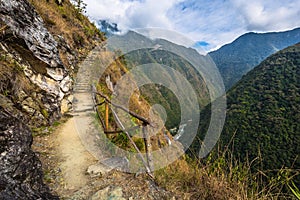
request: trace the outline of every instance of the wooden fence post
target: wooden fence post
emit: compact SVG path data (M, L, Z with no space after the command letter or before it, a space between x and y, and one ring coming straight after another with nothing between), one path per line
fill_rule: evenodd
M116 121L120 126L120 127L127 136L129 140L137 152L145 168L148 175L153 179L154 179L154 177L152 173L151 174L151 169L150 169L148 164L146 160L144 158L142 154L138 148L128 132L129 131L126 131L124 126L120 120L118 116L113 109L111 109L112 113L114 116L116 120Z
M145 146L146 155L147 159L147 163L150 170L151 171L155 170L154 169L153 162L152 151L151 138L150 138L147 130L147 126L144 124L143 123L142 132L143 130L143 135Z
M105 126L107 132L109 129L109 107L108 102L105 102L105 124L106 128Z

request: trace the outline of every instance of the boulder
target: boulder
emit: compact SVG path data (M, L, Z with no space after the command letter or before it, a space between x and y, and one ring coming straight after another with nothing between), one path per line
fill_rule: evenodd
M105 189L100 190L94 194L91 198L91 200L108 200L106 199L113 200L127 200L123 197L123 193L122 188L118 187L115 187L115 188L108 186L110 187L103 188Z
M112 170L112 168L110 168L104 165L99 162L100 163L98 163L94 165L89 166L87 170L87 173L92 177L100 177L104 175Z

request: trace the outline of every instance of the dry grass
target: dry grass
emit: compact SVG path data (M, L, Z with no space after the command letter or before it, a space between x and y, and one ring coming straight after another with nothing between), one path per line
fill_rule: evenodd
M234 182L230 182L227 177L223 174L211 173L207 166L201 166L195 162L188 163L185 158L181 158L165 168L158 170L155 174L156 180L159 185L166 188L167 190L179 194L184 194L184 199L221 199L249 199L245 185Z
M252 173L251 170L251 163L240 163L229 158L224 156L224 152L216 155L214 159L212 158L214 153L200 163L186 156L176 161L170 165L162 169L158 170L155 174L156 182L162 187L179 195L184 195L186 199L221 199L262 200L268 200L295 199L295 197L288 187L292 181L294 176L299 174L293 170L285 169L278 170L278 173L267 181L262 179L266 176L264 172ZM229 154L232 156L232 152L226 152Z
M85 58L88 52L100 42L105 39L104 35L89 21L87 17L78 12L75 8L69 1L70 0L65 0L62 6L58 6L55 1L39 0L30 0L29 2L33 5L44 21L45 25L50 32L55 36L63 36L66 42L69 46L75 53L81 59ZM60 55L66 67L70 65L67 61L67 56L65 50L60 49Z

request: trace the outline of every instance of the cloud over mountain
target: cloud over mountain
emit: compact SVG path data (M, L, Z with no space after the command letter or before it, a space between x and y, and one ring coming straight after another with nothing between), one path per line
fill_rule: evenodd
M157 27L175 30L184 34L195 41L205 41L210 45L205 45L205 49L209 50L230 42L243 33L251 31L257 32L278 31L282 31L298 27L300 27L300 0L289 0L285 1L277 0L265 0L267 1L257 0L250 1L242 0L216 0L212 1L200 0L167 0L169 1L160 0L84 0L88 4L87 8L88 14L92 19L105 19L111 22L117 23L119 28L125 31L129 29L151 27Z

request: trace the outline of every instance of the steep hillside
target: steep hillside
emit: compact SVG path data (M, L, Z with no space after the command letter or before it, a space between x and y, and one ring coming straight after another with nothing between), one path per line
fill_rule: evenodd
M300 57L300 44L297 44L272 55L251 71L236 84L227 94L228 104L226 122L220 139L220 143L223 147L229 144L232 137L234 137L229 149L233 149L233 154L235 158L244 162L249 161L254 161L252 164L253 169L258 169L264 172L281 169L283 167L294 169L299 169L300 165L300 124ZM204 120L199 135L204 134L209 122L209 120ZM208 106L203 113L203 119L208 119L210 112ZM195 143L194 150L200 148Z
M43 184L41 166L40 162L31 149L32 141L32 134L31 130L50 125L72 106L72 91L73 77L76 71L77 63L85 57L88 51L104 38L101 33L79 11L74 8L70 2L65 0L62 4L58 5L58 1L52 1L2 0L0 4L0 108L0 141L1 145L0 154L0 199L57 199L49 193L49 189Z
M156 63L164 65L169 66L183 74L191 83L194 87L197 93L199 105L203 108L207 103L209 98L208 91L206 87L205 83L198 72L194 69L192 65L183 59L172 53L168 52L164 50L147 50L141 50L134 52L132 52L128 55L126 55L130 68L133 66L146 64L151 63ZM149 102L153 103L157 103L161 104L165 108L167 108L167 112L168 118L166 122L166 126L170 129L178 126L180 122L180 118L181 114L180 109L180 104L177 98L172 91L164 86L155 84L143 86L141 89L142 94ZM158 72L148 72L151 73L156 73ZM165 73L161 71L160 74Z
M138 33L134 32L129 32L123 36L115 36L113 39L116 46L122 47L126 45L136 50L128 52L124 56L128 69L134 69L135 67L150 64L155 64L167 66L177 71L191 84L196 93L198 99L197 100L201 110L209 101L209 94L206 81L202 75L208 73L206 68L212 63L205 56L199 55L199 53L193 49L178 45L169 41L161 39L153 40ZM177 98L171 90L162 84L147 84L140 88L142 96L151 104L161 104L166 110L167 115L166 128L171 129L176 127L178 128L181 118L181 109ZM160 70L161 71L147 70L147 75L161 79L176 81L176 75L166 71ZM184 89L180 82L176 86L178 90ZM118 43L119 39L128 43L126 44ZM200 75L199 71L204 73ZM189 60L186 58L192 58ZM194 112L192 109L190 112Z
M269 56L277 51L281 50L296 43L300 42L300 28L289 31L274 33L248 33L241 36L230 44L225 45L218 50L210 53L209 54L216 64L219 69L224 81L225 86L227 90L231 88L234 84L242 78L242 76L252 69L262 61Z
M153 172L155 179L155 196L148 192L148 189L152 190L152 187L148 188L146 183L143 186L142 192L138 186L134 188L134 198L141 199L222 199L248 199L244 193L247 189L244 185L230 180L225 174L219 175L210 174L211 166L200 166L192 162L189 158L184 155L180 157L182 145L177 143L184 141L180 138L175 141L161 123L158 131L152 133L151 129L156 129L161 117L163 119L164 115L157 116L157 113L153 113L150 107L158 103L164 106L169 105L171 108L165 107L167 111L174 112L177 101L174 103L175 96L171 92L177 90L173 88L170 93L171 87L162 90L162 85L158 84L139 88L140 91L131 89L141 80L143 81L149 77L140 74L128 73L131 69L133 70L141 65L149 63L156 63L168 65L177 70L190 80L194 86L199 86L197 91L201 91L199 100L204 100L207 91L203 84L202 79L198 77L190 63L176 55L162 49L172 46L171 47L178 50L178 52L199 55L192 50L184 47L173 44L167 41L158 40L154 41L138 34L132 32L126 40L130 45L136 43L138 47L140 40L144 42L141 47L149 47L128 53L123 56L113 55L108 56L109 52L99 53L95 55L103 55L96 64L95 68L102 66L108 66L103 73L98 85L98 91L103 93L112 100L127 96L132 91L134 91L129 102L129 109L151 121L150 129L151 137L151 145L147 147L139 137L140 130L134 130L131 128L137 125L142 126L141 122L132 116L127 120L122 119L137 146L141 152L145 152L145 149L150 149L153 159L153 166L159 169L162 165L164 167ZM135 150L124 133L114 134L106 136L115 144L123 149L127 150L130 154L126 153L130 168L134 174L140 165L136 163L135 155L131 155ZM168 74L163 70L150 70L145 73L150 76L154 74L157 78L170 80L169 77L175 77L173 73ZM118 130L115 119L109 110L108 126L110 131L114 130ZM98 106L100 114L100 118L105 119L105 107L103 103ZM124 182L117 184L126 191L127 182L134 183L138 180ZM130 74L125 80L134 78L134 83L120 82L127 74ZM177 119L168 113L167 125L169 120L172 124ZM112 153L116 156L123 156L125 153L118 150ZM182 138L190 137L188 124L185 128L186 134ZM205 59L200 58L198 61L205 63ZM162 48L156 49L158 42ZM99 98L99 102L103 102L103 98ZM162 187L166 190L161 194ZM194 110L194 115L200 114ZM111 56L113 61L108 61ZM141 191L141 197L137 196ZM182 89L179 82L178 87ZM144 180L149 180L146 176ZM163 93L167 90L169 93ZM148 65L145 67L152 67Z

